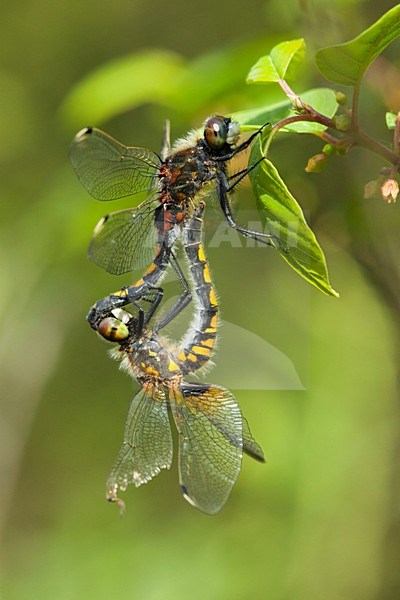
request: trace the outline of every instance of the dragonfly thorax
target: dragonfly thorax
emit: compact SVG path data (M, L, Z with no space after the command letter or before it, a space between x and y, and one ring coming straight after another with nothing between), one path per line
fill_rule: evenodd
M161 343L156 335L145 334L138 339L122 345L121 344L120 351L123 357L122 366L139 378L144 378L159 379L162 381L173 379L181 376L181 371L173 354L168 347Z
M161 186L162 196L167 197L171 202L182 203L195 196L208 182L215 178L216 167L211 158L204 145L200 143L193 147L178 151L169 156L166 160L161 171Z

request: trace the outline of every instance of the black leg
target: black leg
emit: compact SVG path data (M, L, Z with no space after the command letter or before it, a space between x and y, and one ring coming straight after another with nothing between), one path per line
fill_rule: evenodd
M170 262L176 273L184 289L177 301L168 313L156 324L154 328L154 332L156 333L170 323L192 300L192 295L187 281L181 269L177 260L171 251L171 258Z
M161 288L154 288L143 294L140 298L141 301L149 302L150 307L145 311L140 307L137 300L132 300L131 304L135 306L138 310L139 316L142 312L143 323L139 329L139 335L147 324L149 322L160 303L162 299L165 291Z
M156 325L155 330L156 331L164 327L191 302L192 298L189 286L181 269L177 261L170 248L164 248L163 253L156 258L155 267L139 281L137 285L129 286L122 289L120 293L115 293L96 302L87 315L87 320L93 329L97 331L99 323L105 318L109 317L114 309L121 308L129 304L138 308L138 301L145 301L151 304L145 312L144 321L144 326L148 323L156 310L162 299L164 294L163 288L155 286L156 282L161 278L169 264L171 263L183 287L183 292L169 313Z
M235 180L227 186L225 191L228 192L230 191L245 177L264 160L264 156L260 158L260 159L250 166L240 171L229 177L229 181L233 179Z
M101 320L111 315L113 310L127 305L129 301L126 296L111 295L96 302L91 308L88 313L86 318L92 328L97 331L99 323Z
M259 242L274 247L276 243L282 250L283 248L278 236L271 234L262 233L247 229L237 224L234 219L229 202L228 195L228 191L231 189L226 178L225 174L222 173L217 176L217 192L221 207L229 225L234 229L246 237L251 238Z
M142 333L144 328L145 318L145 313L143 309L135 304L138 310L137 317L132 316L132 318L128 321L127 325L130 331L130 335L137 339Z

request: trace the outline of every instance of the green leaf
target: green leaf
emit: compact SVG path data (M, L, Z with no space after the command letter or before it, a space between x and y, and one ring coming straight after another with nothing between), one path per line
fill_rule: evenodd
M391 113L392 112L387 112L385 116L386 118L386 124L389 130L395 129L396 124L397 114Z
M329 282L326 262L323 252L305 219L301 208L289 191L273 164L269 160L265 159L249 174L257 200L259 213L262 220L270 232L278 236L282 246L277 248L284 260L303 278L325 294L338 297L337 293L331 286ZM261 156L261 142L259 140L253 144L250 161L255 163Z
M65 101L61 109L61 116L67 124L76 127L82 126L82 123L99 125L106 120L122 112L147 102L167 102L174 88L171 84L184 69L183 61L177 54L162 50L154 50L135 54L112 61L101 67L88 76L74 88Z
M291 101L283 101L283 102L266 107L237 112L232 117L240 123L242 131L256 130L264 124L268 122L274 124L282 120L295 114ZM319 112L329 117L333 117L338 107L336 100L335 94L330 88L316 88L308 91L301 95L301 99L306 103L311 105ZM327 128L323 125L306 121L290 124L280 131L290 131L300 133L314 133L322 131Z
M350 86L355 86L360 82L369 66L378 55L394 40L400 35L400 5L396 5L371 26L357 37L346 43L332 46L319 50L316 55L316 63L318 68L327 79L335 83Z
M285 41L275 46L268 55L261 57L251 69L247 77L247 83L259 83L278 82L283 80L290 81L294 81L298 69L305 55L305 43L303 39L295 39L297 40Z

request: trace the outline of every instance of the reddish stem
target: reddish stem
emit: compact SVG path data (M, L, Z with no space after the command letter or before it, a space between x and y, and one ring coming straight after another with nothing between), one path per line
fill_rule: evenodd
M358 114L359 106L360 85L355 85L353 93L351 127L348 134L341 139L338 139L325 132L316 134L328 141L337 148L350 148L356 145L363 147L380 156L393 165L395 172L400 168L400 114L397 116L394 137L394 152L370 136L359 128ZM285 80L279 80L279 84L293 104L294 108L298 111L304 111L304 113L291 116L284 119L275 124L272 128L272 135L269 140L269 145L277 132L283 127L292 123L304 121L319 123L330 129L339 131L336 126L334 120L318 112L311 106L303 102L300 97L291 88Z

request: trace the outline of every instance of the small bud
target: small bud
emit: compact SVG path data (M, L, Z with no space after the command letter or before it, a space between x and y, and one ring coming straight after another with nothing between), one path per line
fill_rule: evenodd
M325 155L330 156L335 153L335 148L331 144L327 144L323 147L322 151Z
M350 145L346 145L344 146L340 146L336 148L336 151L339 156L345 156L351 147Z
M372 180L367 183L364 188L364 198L368 200L374 198L378 198L380 194L380 185L378 180Z
M289 98L291 101L293 105L295 111L299 114L303 114L307 112L306 106L299 96L295 95L290 95Z
M336 101L339 105L344 106L348 105L347 104L347 95L340 91L337 91L336 94Z
M333 121L335 125L336 128L340 131L347 131L350 129L351 123L351 119L349 115L347 114L341 114L334 117L333 116Z
M392 167L383 167L380 169L380 173L383 175L388 176L392 173Z
M381 193L383 198L389 203L396 202L396 199L399 192L399 186L396 180L392 179L388 179L381 185Z
M316 155L309 158L305 171L308 173L318 173L322 171L325 167L327 162L328 156L324 153L320 153Z

